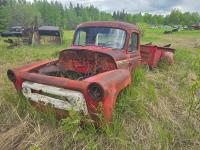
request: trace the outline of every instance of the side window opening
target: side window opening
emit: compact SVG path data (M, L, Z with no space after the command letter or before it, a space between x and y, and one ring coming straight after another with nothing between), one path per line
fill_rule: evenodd
M128 49L130 52L135 51L138 49L138 34L136 33L132 33L131 35L131 39L129 41L129 48Z
M79 31L78 38L78 44L81 45L85 46L86 42L86 32L82 31L80 33Z

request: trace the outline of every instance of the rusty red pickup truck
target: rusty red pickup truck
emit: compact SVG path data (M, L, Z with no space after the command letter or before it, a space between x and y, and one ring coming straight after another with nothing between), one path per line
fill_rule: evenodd
M170 65L173 63L173 55L175 50L166 46L160 47L152 44L140 45L140 31L138 27L132 24L121 22L110 22L100 21L98 22L89 22L80 24L77 28L75 32L71 48L60 51L58 59L41 61L13 69L9 69L7 73L8 78L13 82L17 91L21 92L34 106L44 110L47 106L51 105L57 114L60 115L67 114L68 110L73 110L79 112L84 115L88 115L94 118L98 107L100 104L102 108L102 113L106 121L112 121L112 115L118 94L132 82L131 75L138 65L145 64L152 68L156 67L158 63L161 59L166 58Z

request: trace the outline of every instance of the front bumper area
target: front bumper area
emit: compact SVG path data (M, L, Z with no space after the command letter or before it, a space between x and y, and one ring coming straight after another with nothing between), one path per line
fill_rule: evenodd
M39 103L44 105L48 105L49 104L53 107L57 108L58 109L70 111L68 110L74 110L78 112L82 112L85 115L89 114L88 113L88 111L86 103L84 96L81 92L67 89L52 86L36 83L31 82L27 81L24 81L22 85L22 92L25 97L30 100L34 102Z

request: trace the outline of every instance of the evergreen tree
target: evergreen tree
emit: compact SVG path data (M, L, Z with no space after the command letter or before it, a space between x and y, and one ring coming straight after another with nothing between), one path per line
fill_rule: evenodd
M9 1L3 0L0 4L1 4L0 7L0 32L1 32L7 28L10 20L10 9L7 2Z

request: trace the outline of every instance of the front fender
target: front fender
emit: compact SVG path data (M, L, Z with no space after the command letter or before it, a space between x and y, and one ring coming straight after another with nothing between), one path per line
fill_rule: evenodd
M99 84L104 90L104 97L102 101L102 102L104 117L107 122L111 121L113 112L117 97L120 91L128 86L131 82L131 75L129 71L130 70L124 69L116 69L118 70L114 70L102 73L95 76L87 79L88 82L95 83Z
M9 72L12 72L14 75L16 79L15 83L14 81L13 83L17 91L21 91L23 79L22 78L23 75L28 73L30 70L40 67L49 63L52 63L58 60L55 59L53 60L45 60L29 64L19 67L13 69L9 69L7 72L7 76Z

